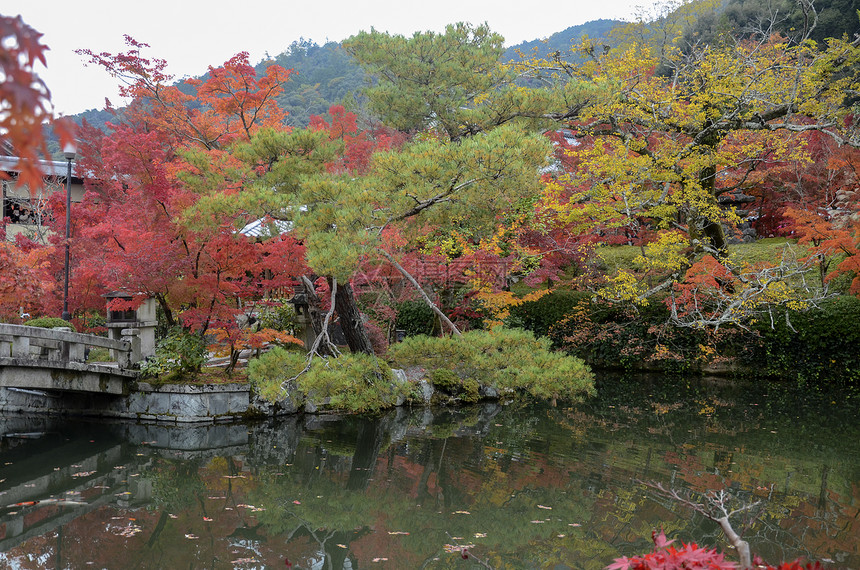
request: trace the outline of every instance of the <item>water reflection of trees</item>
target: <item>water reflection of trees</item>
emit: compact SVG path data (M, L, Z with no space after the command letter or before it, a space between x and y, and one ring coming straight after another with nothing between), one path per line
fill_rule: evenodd
M82 538L98 547L99 558L65 548L66 559L81 564L88 560L110 565L111 556L128 557L146 567L170 560L172 566L225 567L231 559L253 559L264 565L283 566L285 557L300 567L365 567L384 557L396 567L449 567L463 562L445 546L465 545L494 568L551 567L602 568L613 558L649 550L651 529L662 526L670 537L725 547L717 526L702 517L654 496L634 480L651 480L699 493L722 485L743 500L763 500L764 509L746 532L754 550L769 558L830 557L843 566L860 566L858 456L848 448L859 428L831 425L850 417L850 406L836 406L825 396L801 398L763 386L745 390L741 396L720 387L650 385L645 382L602 390L599 396L577 407L487 406L430 414L423 410L397 412L374 419L299 417L235 430L248 440L241 444L180 452L138 444L135 455L141 479L151 480L153 497L146 510L98 510L62 527L64 546ZM133 537L106 536L99 525L111 525L111 516L134 518L143 530Z
M441 543L486 534L474 547L481 557L504 567L535 563L528 553L557 551L559 563L577 560L585 567L600 567L614 556L647 550L651 529L661 525L675 538L726 547L718 526L675 505L661 503L633 483L634 479L652 478L701 492L726 486L743 499L765 498L763 512L749 526L747 534L755 550L774 560L800 556L821 557L835 551L856 560L857 552L850 549L858 533L843 505L852 500L838 491L853 491L852 478L858 459L833 468L834 453L844 442L830 441L830 448L819 439L811 451L803 443L810 443L809 433L795 433L793 423L778 422L772 406L757 407L724 394L705 391L691 394L683 407L674 402L646 401L640 406L630 405L630 391L625 405L606 398L575 409L513 410L503 424L489 426L480 436L456 435L454 425L436 425L391 446L377 458L374 478L363 478L366 496L348 504L357 521L377 520L380 508L376 503L384 495L385 528L411 528L422 537L409 539L409 560L427 561L438 555ZM367 458L356 445L352 465L367 469ZM374 434L363 440L376 454L382 446ZM536 515L536 505L551 506L542 521ZM457 510L469 511L469 516L450 516ZM336 503L350 500L337 494ZM764 397L761 392L752 392L752 398ZM425 437L431 432L443 437Z

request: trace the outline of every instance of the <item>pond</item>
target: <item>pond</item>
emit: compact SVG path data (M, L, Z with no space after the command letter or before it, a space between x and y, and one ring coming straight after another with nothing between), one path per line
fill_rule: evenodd
M670 538L714 546L734 557L716 525L691 509L658 495L640 481L659 483L697 500L709 490L728 489L740 502L760 504L732 522L768 562L804 557L834 568L860 568L860 431L857 396L849 390L828 392L775 385L651 377L626 380L601 378L598 396L574 407L487 404L458 410L402 410L374 419L303 416L262 423L179 427L8 417L0 421L4 433L0 449L0 563L10 568L301 568L305 569L412 568L603 568L618 556L649 552L652 529L662 528ZM463 547L473 556L462 559Z

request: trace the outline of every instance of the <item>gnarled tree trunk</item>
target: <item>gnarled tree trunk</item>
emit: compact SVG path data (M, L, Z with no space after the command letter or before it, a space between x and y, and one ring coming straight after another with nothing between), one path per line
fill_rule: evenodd
M360 314L351 285L348 281L338 285L335 297L335 308L339 318L342 330L352 353L358 353L375 354Z

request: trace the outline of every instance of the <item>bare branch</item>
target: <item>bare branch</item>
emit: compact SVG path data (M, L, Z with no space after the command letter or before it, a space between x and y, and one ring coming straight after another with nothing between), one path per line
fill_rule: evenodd
M461 335L461 331L456 326L438 307L429 297L414 277L386 251L380 248L377 250L409 281L421 295L425 302L451 331L454 334Z
M729 519L736 514L756 508L760 505L761 501L743 505L739 508L729 511L728 504L735 499L731 494L724 490L710 492L705 496L707 503L695 502L683 496L675 489L667 489L660 483L639 481L635 481L641 483L659 495L679 503L693 510L708 519L719 524L727 540L738 552L742 568L746 570L752 568L751 554L749 545L733 528Z

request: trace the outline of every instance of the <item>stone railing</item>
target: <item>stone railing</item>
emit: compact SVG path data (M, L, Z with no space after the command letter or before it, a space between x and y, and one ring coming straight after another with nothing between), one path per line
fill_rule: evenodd
M126 329L122 331L123 336L121 340L117 340L86 334L72 332L68 329L49 329L9 324L0 324L0 358L10 358L24 360L45 360L54 363L86 363L87 347L108 349L121 370L133 369L140 360L140 342L137 329Z

